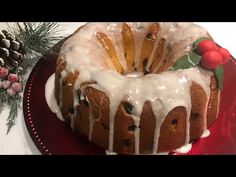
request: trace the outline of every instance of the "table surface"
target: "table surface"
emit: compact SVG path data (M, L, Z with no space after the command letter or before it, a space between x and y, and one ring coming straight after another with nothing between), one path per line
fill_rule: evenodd
M23 115L23 111L19 110L17 119L16 120L16 125L12 129L8 135L6 135L7 128L6 124L6 120L9 110L10 109L5 109L0 115L0 154L34 154L38 155L41 154L34 144L26 128ZM236 50L235 46L236 36L236 23L214 22L198 22L196 23L206 28L212 36L217 43L224 47L228 49L233 56L236 56ZM76 29L85 22L78 22L74 23L68 22L59 23L60 27L61 35L66 36L72 33ZM7 25L1 22L0 25L0 29L6 29ZM25 77L27 78L30 72L30 69L28 73ZM12 25L12 22L7 24Z

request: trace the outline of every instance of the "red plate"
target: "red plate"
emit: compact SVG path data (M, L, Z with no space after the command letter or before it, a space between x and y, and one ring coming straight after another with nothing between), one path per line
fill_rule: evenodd
M54 113L52 113L47 105L45 97L45 86L47 79L55 72L56 56L51 55L39 61L33 69L27 82L24 94L23 105L24 117L28 131L37 147L43 154L104 154L104 150L102 150L96 146L76 136L67 125L59 120ZM236 154L236 60L232 59L224 66L225 72L224 89L222 93L222 97L219 115L216 121L209 129L211 133L209 137L200 139L194 143L191 150L188 154Z

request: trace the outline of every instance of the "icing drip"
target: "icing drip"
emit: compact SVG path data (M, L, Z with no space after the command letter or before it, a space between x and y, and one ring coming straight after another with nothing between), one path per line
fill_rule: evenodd
M89 108L89 139L88 137L89 141L92 141L93 128L96 121L99 121L101 117L101 105L103 101L104 97L103 96L100 102L99 107L100 108L99 111L99 115L98 117L94 117L93 112L93 108L91 104L88 105L90 105ZM88 100L87 98L86 100Z
M125 74L125 77L136 78L136 77L140 77L144 75L143 72L133 72Z
M73 99L74 111L76 112L75 115L77 112L77 106L81 105L79 103L79 95L77 94L78 90L78 89L75 88L75 85L79 85L76 83L74 84L73 93ZM76 81L78 81L77 79Z
M152 155L168 155L170 153L168 152L163 152L154 154Z
M55 74L52 74L47 81L45 87L45 95L46 101L51 111L56 114L58 118L62 121L64 121L63 117L56 101L56 99L54 93L55 88L53 87L55 87L54 82L55 78Z
M133 121L134 119L134 124L136 128L135 127L134 134L135 148L135 154L139 154L139 145L140 131L140 117L139 117L132 115Z
M221 92L219 90L217 97L218 95L218 99L217 112L216 117L218 117L220 104L220 100L221 96L220 98Z
M62 91L63 81L64 79L67 75L67 73L64 69L61 73L60 82L60 90L59 101L60 99L59 103L59 107L61 110L62 106L63 102L62 104L63 90Z
M108 146L109 150L108 148L109 151L113 151L113 147L114 135L114 120L115 116L119 103L115 101L114 97L112 100L110 96L109 98L110 102L109 109L110 109L109 116L109 148Z
M75 123L76 115L74 114L75 115L71 115L70 118L70 125L73 131L75 129L75 125L74 127Z
M119 76L117 77L121 76L117 74L117 73L110 71L103 71L95 74L92 80L96 81L96 80L104 83L104 84L90 85L91 86L106 93L107 96L108 94L110 104L109 105L109 111L110 109L109 116L109 142L108 149L109 151L113 151L114 125L114 121L115 115L121 100L122 100L123 95L114 92L120 89L118 84L113 85L109 88L107 90L105 84L106 84L109 85L109 80L104 79L107 77L111 79L112 78L112 74ZM111 75L107 73L112 73Z
M173 72L165 72L164 74L169 73L166 75L162 75L164 76L160 78L157 83L157 88L160 90L155 97L158 99L153 102L151 102L152 109L155 116L156 122L154 136L153 153L157 152L161 126L165 118L170 111L176 107L180 106L184 106L186 109L187 114L186 129L186 142L190 141L189 140L189 124L188 122L191 109L189 105L191 105L191 101L189 88L190 84L188 80L185 75L188 73L182 73L181 75L181 72L186 72L186 70L180 70L175 73ZM169 77L169 82L165 79ZM160 76L164 73L161 73Z
M174 151L174 152L184 154L184 153L188 153L191 149L192 148L192 144L187 144L175 150Z
M211 94L207 95L207 99L204 110L203 119L203 130L206 131L207 129L207 115L208 105L210 97L210 95Z
M207 128L203 133L201 137L201 138L205 138L209 136L210 134L210 132Z
M94 127L95 119L93 117L93 112L92 111L93 109L91 104L89 104L89 138L88 136L89 141L92 141L93 125Z
M112 152L107 150L105 151L106 155L119 155L115 152Z

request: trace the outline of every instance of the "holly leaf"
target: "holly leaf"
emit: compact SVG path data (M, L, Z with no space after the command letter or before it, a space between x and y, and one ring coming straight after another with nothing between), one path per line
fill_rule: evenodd
M224 75L224 71L223 66L220 66L215 69L214 70L214 74L216 78L217 84L217 88L221 89L222 91L223 87L223 83Z
M199 43L204 40L213 40L207 37L202 37L198 39L194 42L193 43L193 50L196 50L198 45L198 43Z
M179 59L177 61L172 67L171 70L186 69L197 66L198 65L199 65L201 58L201 56L193 52L192 52L188 54L183 56Z

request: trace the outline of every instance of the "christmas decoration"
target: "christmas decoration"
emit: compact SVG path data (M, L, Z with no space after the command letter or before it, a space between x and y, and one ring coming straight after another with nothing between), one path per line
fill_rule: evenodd
M18 110L21 106L22 96L22 92L25 84L24 75L28 70L31 67L41 58L48 52L54 52L53 47L62 37L57 34L59 25L53 22L35 23L23 22L25 23L16 23L12 26L8 25L8 29L0 31L0 113L7 105L10 109L9 114L7 120L7 124L8 128L7 135L11 129L15 124Z
M220 47L218 47L215 43L215 42L208 38L205 37L197 39L194 43L193 41L192 50L192 52L179 58L175 64L171 67L171 70L183 69L187 69L193 67L199 66L204 68L208 70L212 70L216 78L217 84L217 88L222 89L223 85L223 80L224 70L222 65L226 63L227 63L231 56L228 50L224 48Z
M206 40L208 39L204 40L203 39L200 43L199 41L197 49L198 50L198 54L203 55L205 52L209 51L213 51L217 49L217 47L215 43L211 40Z

